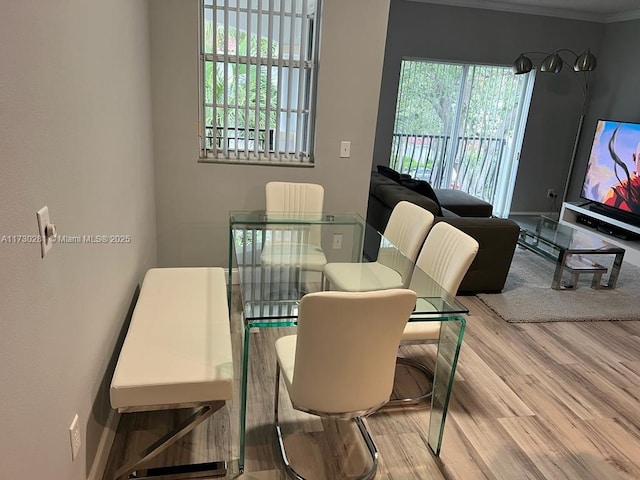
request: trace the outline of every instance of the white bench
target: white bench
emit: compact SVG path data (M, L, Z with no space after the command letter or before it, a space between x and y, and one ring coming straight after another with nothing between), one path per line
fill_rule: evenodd
M208 418L233 397L233 368L225 276L223 268L153 268L146 273L128 331L121 350L110 388L110 399L112 407L122 413L169 409L199 407L195 413L156 442L145 449L119 469L113 478L132 478L168 476L179 478L175 473L181 469L190 478L195 478L195 470L201 472L201 476L226 475L226 462L210 462L196 465L164 467L148 469L141 475L140 465L154 457Z

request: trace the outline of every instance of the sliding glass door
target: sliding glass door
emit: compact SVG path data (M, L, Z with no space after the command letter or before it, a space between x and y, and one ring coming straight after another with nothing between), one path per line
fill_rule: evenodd
M508 216L525 124L533 85L534 73L515 76L509 67L446 63L413 59L403 60L399 85L390 166L396 170L430 182L434 188L450 188L459 189L492 203L496 216Z

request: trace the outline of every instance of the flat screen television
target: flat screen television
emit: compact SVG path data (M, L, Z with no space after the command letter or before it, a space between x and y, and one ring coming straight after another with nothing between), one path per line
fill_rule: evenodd
M601 119L597 124L581 193L582 198L594 203L590 208L595 211L623 221L637 225L640 221L640 178L638 170L640 169L640 123L621 122Z

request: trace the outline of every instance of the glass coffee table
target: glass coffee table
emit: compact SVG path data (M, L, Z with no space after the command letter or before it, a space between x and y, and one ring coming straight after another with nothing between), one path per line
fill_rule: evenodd
M581 274L593 274L591 287L597 289L615 289L625 252L624 249L603 240L598 236L577 229L548 217L542 215L534 225L528 225L522 222L518 222L521 228L518 244L527 249L543 257L556 262L556 267L551 287L558 290L569 289L575 289ZM600 263L602 255L614 255L613 263L606 283L602 284L602 276L607 273L608 268ZM562 285L563 272L569 272L572 279L571 283Z

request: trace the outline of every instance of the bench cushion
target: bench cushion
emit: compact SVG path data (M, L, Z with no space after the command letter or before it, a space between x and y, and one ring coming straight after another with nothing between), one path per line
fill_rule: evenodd
M150 407L186 403L199 403L232 399L233 368L225 276L223 268L154 268L146 273L141 290L117 364L111 385L110 396L112 408Z

